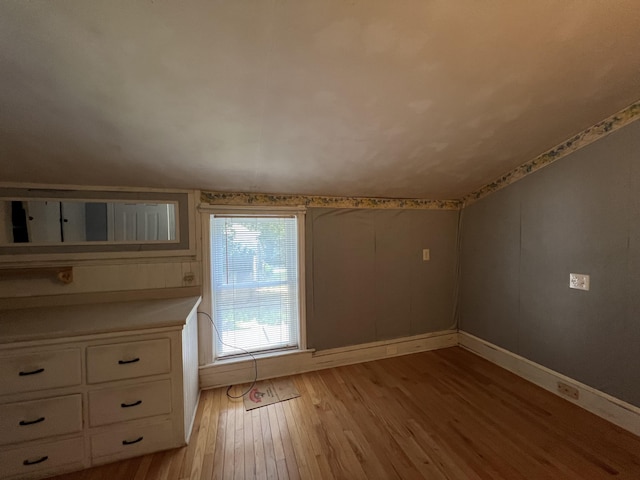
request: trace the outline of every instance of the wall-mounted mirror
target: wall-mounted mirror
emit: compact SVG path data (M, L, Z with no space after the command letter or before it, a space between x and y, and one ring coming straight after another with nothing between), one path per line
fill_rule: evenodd
M123 201L104 202L76 200L64 201L57 199L36 200L14 200L0 201L0 218L2 225L0 232L0 245L21 244L28 243L33 245L70 244L83 244L87 242L127 243L172 242L179 240L176 228L176 203L127 202Z
M0 188L0 255L73 253L84 254L91 252L152 252L190 249L189 197L187 193L127 192L121 191L84 191L12 188Z

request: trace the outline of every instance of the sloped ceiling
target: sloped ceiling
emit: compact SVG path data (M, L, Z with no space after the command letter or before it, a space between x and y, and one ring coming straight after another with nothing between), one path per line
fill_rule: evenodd
M0 12L0 181L72 184L197 188L231 191L422 198L458 198L640 98L640 2L633 0L575 2L571 1L371 0L153 0L2 0Z

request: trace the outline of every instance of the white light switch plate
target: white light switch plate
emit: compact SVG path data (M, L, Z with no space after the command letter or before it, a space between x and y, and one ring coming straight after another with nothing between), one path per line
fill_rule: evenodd
M590 288L590 276L585 274L580 274L570 273L570 279L569 288L576 289L588 291Z
M429 261L430 259L430 250L428 249L423 249L422 254L423 252L423 261Z

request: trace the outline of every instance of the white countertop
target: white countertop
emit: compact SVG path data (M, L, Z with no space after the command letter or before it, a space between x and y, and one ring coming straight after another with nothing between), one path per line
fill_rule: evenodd
M201 297L177 298L89 304L0 310L0 344L67 337L155 328L175 327L184 325L189 315L199 305Z

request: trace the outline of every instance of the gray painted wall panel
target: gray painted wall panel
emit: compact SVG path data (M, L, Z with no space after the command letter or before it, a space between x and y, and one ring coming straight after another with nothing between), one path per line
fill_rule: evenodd
M466 331L511 351L516 351L518 347L517 323L519 307L520 207L520 189L505 188L465 209L462 216L461 285L460 328Z
M455 267L455 247L458 213L454 211L314 209L307 212L307 323L309 347L319 349L332 348L443 330L453 327L453 306ZM422 262L422 248L431 249L431 261Z
M375 249L373 223L368 212L364 210L340 210L314 209L308 212L313 224L312 253L312 281L310 286L313 290L312 321L307 322L309 347L319 349L370 342L376 340L373 294L375 287L374 253Z
M608 154L603 144L595 144L580 154L554 164L522 182L522 233L520 353L524 356L587 384L605 386L615 371L615 365L624 359L616 358L617 320L625 317L627 296L626 279L627 260L627 232L626 203L628 199L628 159L619 156L614 164L603 160ZM570 289L568 285L570 272L590 274L592 287L588 292ZM610 393L621 397L620 389L608 387Z
M463 213L463 228L461 329L640 407L640 349L640 322L638 318L640 306L640 202L637 197L640 192L640 122L636 122L469 207ZM519 253L520 265L517 285L518 309L514 309L511 300L504 307L491 301L482 306L482 294L491 291L511 299L515 296L512 284L504 279L513 277L517 260L514 250ZM514 218L518 197L520 240L514 234L507 239L500 236L506 228L501 220L507 211ZM590 274L591 290L586 292L568 289L570 272ZM479 292L473 290L490 261L470 252L485 249L496 269ZM498 228L493 236L484 229Z
M387 211L373 212L375 231L375 246L376 250L374 260L375 290L372 298L375 302L375 324L376 338L395 338L411 333L412 299L410 281L416 266L422 263L420 256L421 249L412 247L411 236L412 230L410 216ZM407 254L412 250L415 255Z
M454 317L457 245L458 212L446 211L407 211L402 213L410 218L411 229L407 244L407 250L405 254L410 256L412 268L408 288L411 294L412 317L411 315L410 335L457 328ZM420 261L423 248L430 248L430 261L425 262Z
M620 336L626 340L615 347L626 359L630 359L624 367L625 374L622 378L621 388L626 392L624 398L640 398L638 383L640 383L640 145L640 130L635 142L631 142L626 146L630 149L626 154L631 159L629 168L630 172L630 202L628 210L629 230L629 258L627 274L629 293L626 316L624 316L629 320L623 323L624 333Z

